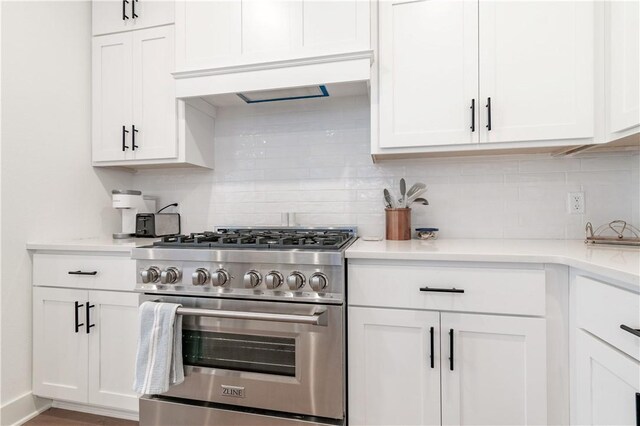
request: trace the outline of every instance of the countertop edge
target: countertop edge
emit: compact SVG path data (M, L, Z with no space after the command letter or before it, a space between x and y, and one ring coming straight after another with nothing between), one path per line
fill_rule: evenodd
M594 274L601 275L610 279L623 282L632 285L640 290L640 273L634 274L614 268L580 259L564 254L555 253L543 254L531 253L509 254L487 253L426 253L367 251L360 248L354 250L350 248L345 251L346 259L376 260L439 261L478 262L516 263L559 264Z
M116 240L110 241L105 239L100 241L84 240L76 240L53 242L27 242L26 249L30 251L40 251L95 252L130 253L133 248L150 245L157 240L153 239L140 241L135 239L129 240L123 240L121 243Z

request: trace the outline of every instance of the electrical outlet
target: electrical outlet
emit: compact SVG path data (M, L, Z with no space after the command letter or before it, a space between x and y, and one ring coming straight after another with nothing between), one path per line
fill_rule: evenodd
M571 214L585 214L585 201L584 192L569 192L568 195L568 212Z

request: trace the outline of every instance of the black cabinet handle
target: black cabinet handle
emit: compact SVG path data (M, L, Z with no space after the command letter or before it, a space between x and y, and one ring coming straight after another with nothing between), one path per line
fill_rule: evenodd
M450 363L450 370L454 372L454 329L450 329L449 333L450 341L450 355L449 359Z
M86 329L86 333L89 334L90 332L90 328L94 327L95 325L96 324L91 324L90 317L90 309L94 307L95 307L95 305L91 305L88 301L86 304L86 325L87 323Z
M132 125L132 150L135 151L135 149L139 147L140 146L136 145L135 140L136 134L138 131L135 127L135 125Z
M492 125L491 106L491 99L489 96L487 99L487 104L486 106L488 110L487 111L488 123L486 126L489 131L493 130L492 129Z
M123 0L122 3L122 19L123 21L129 19L129 18L126 14L126 4L130 3L127 1L129 0Z
M129 148L126 144L126 133L130 133L128 132L130 131L126 130L126 126L122 126L122 151L124 151Z
M71 275L89 275L93 276L97 275L97 271L93 271L87 272L79 270L77 271L69 271L68 274Z
M75 301L75 333L78 333L79 331L79 327L83 326L85 324L83 323L79 323L79 308L83 307L85 305L79 303L78 301Z
M430 366L432 369L435 368L434 351L434 346L435 348L434 341L434 327L430 327Z
M426 287L426 286L419 289L419 290L423 292L432 292L453 293L463 293L466 291L463 289L459 289L453 288L449 289L445 288L434 288Z
M640 393L636 393L636 417L636 426L640 426Z
M621 329L630 333L638 337L640 337L640 329L634 329L626 325L622 324L620 326Z
M471 131L474 132L475 132L475 99L472 99L471 108L470 106L471 112L471 119L472 117L471 124Z
M135 5L138 0L132 0L132 18L138 18L138 16L135 12Z

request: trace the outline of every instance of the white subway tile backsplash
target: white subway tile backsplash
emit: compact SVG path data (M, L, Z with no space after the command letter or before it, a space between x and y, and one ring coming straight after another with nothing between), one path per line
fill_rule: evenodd
M357 225L361 235L384 235L384 209L381 190L386 187L398 193L399 178L405 177L409 186L416 181L427 183L429 206L415 205L412 212L412 226L438 226L441 238L583 238L585 221L591 220L596 226L614 219L624 219L640 227L640 156L634 153L598 155L592 154L571 158L551 158L546 155L534 155L397 160L374 164L369 153L370 133L368 98L356 97L300 102L285 102L220 109L216 123L216 167L215 171L183 169L145 170L134 175L134 187L159 197L158 206L179 201L184 232L192 232L224 225L280 225L280 212L296 212L296 223L310 226L333 225ZM571 215L566 212L567 192L584 191L586 200L586 214Z

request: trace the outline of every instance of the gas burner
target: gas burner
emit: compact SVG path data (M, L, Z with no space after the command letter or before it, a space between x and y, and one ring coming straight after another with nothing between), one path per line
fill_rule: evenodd
M189 248L235 248L276 249L285 250L289 249L306 250L339 250L355 239L354 229L326 228L220 228L214 231L208 231L186 235L181 235L165 237L160 241L153 244L154 247Z

